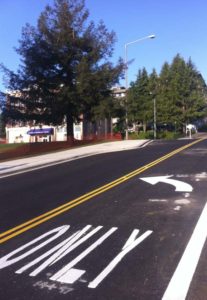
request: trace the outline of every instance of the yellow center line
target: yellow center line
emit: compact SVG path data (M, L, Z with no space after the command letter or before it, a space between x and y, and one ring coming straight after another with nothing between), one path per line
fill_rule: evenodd
M58 207L36 217L28 221L10 229L0 234L0 244L22 233L43 223L83 203L105 192L137 175L158 164L167 159L188 148L204 140L205 139L200 139L181 147L159 158L152 162L133 171L107 184L81 196Z

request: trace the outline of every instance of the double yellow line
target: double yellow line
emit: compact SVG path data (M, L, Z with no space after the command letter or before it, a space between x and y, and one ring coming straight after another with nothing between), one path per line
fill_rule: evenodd
M6 231L0 234L0 244L14 237L51 219L85 202L106 191L107 191L116 186L143 172L148 169L173 156L178 153L204 140L205 139L200 139L177 149L152 162L133 171L105 185L79 197L60 206L43 214L39 215L39 216Z

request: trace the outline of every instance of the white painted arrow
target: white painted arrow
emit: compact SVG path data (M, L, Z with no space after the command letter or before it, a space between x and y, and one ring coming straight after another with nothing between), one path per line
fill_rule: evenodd
M193 187L189 184L185 182L169 178L173 176L174 175L168 175L166 176L162 176L148 177L140 178L140 179L153 185L154 185L160 182L166 183L171 185L175 186L175 191L180 192L191 192L193 191Z

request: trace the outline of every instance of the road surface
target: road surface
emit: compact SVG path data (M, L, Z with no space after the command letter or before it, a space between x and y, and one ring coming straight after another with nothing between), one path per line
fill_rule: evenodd
M108 299L131 300L154 300L158 299L169 300L192 300L207 299L206 282L207 269L206 265L207 203L207 140L183 140L181 141L156 141L141 149L97 155L8 177L0 178L1 202L1 226L0 275L0 299L16 300L43 299L104 300Z

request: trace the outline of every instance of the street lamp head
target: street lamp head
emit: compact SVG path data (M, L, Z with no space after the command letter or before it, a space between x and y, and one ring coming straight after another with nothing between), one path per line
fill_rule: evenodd
M157 36L154 35L149 35L148 38L153 39Z

